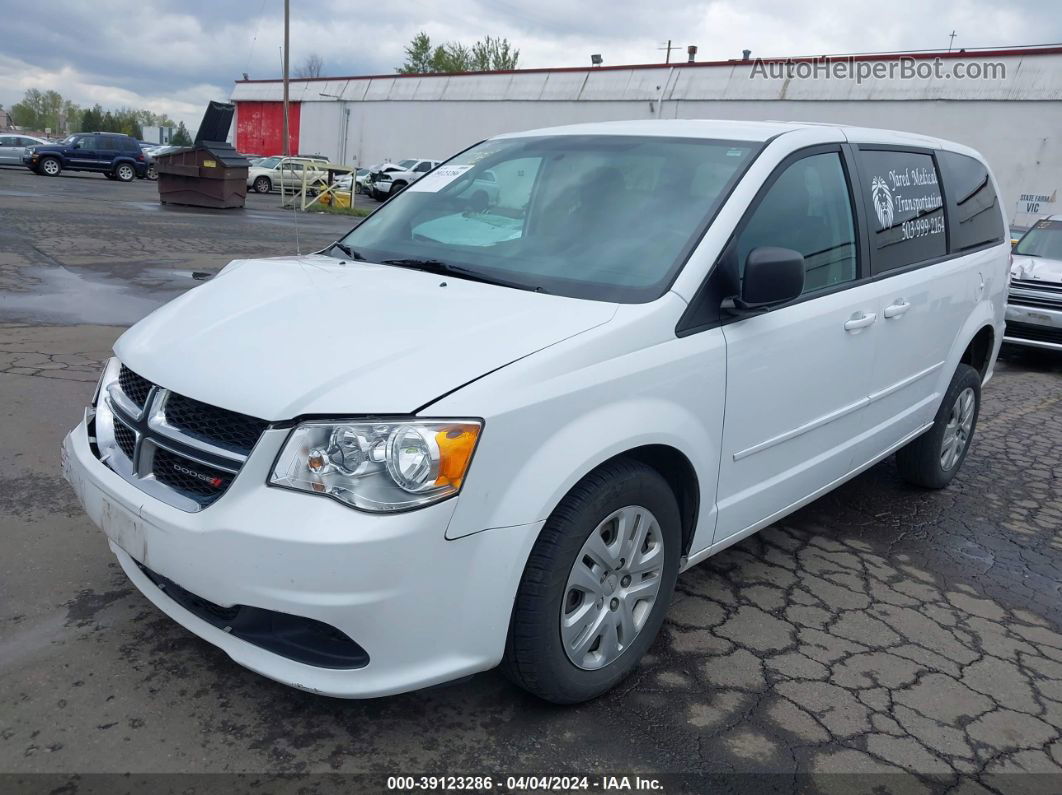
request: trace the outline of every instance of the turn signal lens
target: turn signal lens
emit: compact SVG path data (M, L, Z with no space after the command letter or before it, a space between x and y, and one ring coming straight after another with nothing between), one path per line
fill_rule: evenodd
M435 486L450 486L460 489L478 439L480 429L480 425L456 425L436 433L435 440L440 453L439 475L435 482Z

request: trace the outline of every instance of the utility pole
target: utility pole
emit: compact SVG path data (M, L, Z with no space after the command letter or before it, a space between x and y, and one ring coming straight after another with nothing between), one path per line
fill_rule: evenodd
M670 63L670 54L673 49L682 49L677 46L672 47L672 40L668 40L666 46L657 48L660 50L666 50L666 59L665 63L668 64Z
M949 45L948 52L951 52L953 47L954 39L957 35L954 29L949 36Z
M290 0L284 0L284 42L283 65L283 127L282 154L286 156L290 155L289 146L289 22Z

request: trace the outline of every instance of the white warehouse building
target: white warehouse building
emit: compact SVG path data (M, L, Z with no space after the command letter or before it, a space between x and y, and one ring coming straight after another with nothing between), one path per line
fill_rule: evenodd
M1023 227L1038 215L1062 211L1056 200L1062 184L1062 46L969 51L903 53L605 67L538 69L447 75L391 75L290 80L290 152L327 155L332 161L365 166L409 157L444 159L480 140L496 134L586 121L691 118L825 122L905 130L958 141L982 151L995 172L1011 222ZM274 80L236 81L231 99L236 103L235 144L242 152L277 155L282 150L282 82Z

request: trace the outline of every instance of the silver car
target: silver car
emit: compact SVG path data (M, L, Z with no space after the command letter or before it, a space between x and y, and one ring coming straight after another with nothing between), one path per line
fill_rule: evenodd
M7 165L23 165L23 158L29 148L34 146L48 144L47 140L31 136L11 133L0 134L0 164Z
M1062 351L1062 215L1055 215L1036 222L1014 246L1009 295L1007 304L1004 342L1014 344Z

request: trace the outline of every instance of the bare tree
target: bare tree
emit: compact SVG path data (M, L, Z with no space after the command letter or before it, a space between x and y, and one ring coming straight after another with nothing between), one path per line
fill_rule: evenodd
M318 53L310 53L294 71L295 78L313 78L320 77L323 69L323 59Z

